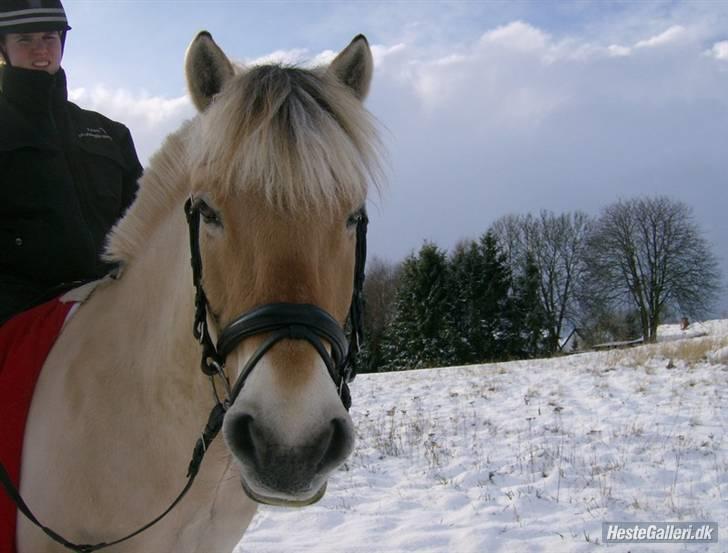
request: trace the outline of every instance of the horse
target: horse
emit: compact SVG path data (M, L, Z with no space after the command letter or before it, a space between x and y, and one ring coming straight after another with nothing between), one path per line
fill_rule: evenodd
M377 184L381 153L375 121L363 105L371 81L373 62L367 40L360 34L326 66L310 69L279 65L236 67L206 31L191 42L184 61L189 94L198 113L169 136L149 162L134 203L109 234L105 257L120 267L118 278L101 283L68 321L45 362L34 393L24 436L20 493L41 522L72 541L90 543L113 540L141 526L164 510L184 484L189 453L207 454L187 495L158 524L108 551L205 552L232 551L261 503L301 507L321 499L330 474L345 461L353 449L354 431L348 409L344 376L338 374L346 341L344 330L360 269L357 250L368 189ZM47 553L66 550L18 514L18 553ZM212 440L205 423L221 417L223 439ZM215 404L225 410L210 416Z

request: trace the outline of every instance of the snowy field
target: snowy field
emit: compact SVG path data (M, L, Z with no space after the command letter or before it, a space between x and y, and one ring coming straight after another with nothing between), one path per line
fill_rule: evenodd
M552 359L359 376L353 384L353 416L358 436L356 450L349 462L330 479L327 495L316 505L300 510L262 507L235 553L332 552L350 553L429 552L482 553L627 551L636 552L728 552L728 320L693 324L685 333L676 326L661 327L660 343L627 350L580 354ZM604 545L600 524L604 521L715 521L720 527L719 543L684 545Z

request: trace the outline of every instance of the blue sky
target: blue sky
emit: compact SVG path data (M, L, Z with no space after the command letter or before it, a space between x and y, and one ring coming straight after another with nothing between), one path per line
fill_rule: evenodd
M365 33L373 47L376 70L368 107L380 122L389 154L388 186L371 207L371 253L394 261L403 257L429 239L448 249L460 239L479 236L498 217L513 213L582 210L593 215L613 201L638 195L666 194L689 203L728 275L728 29L728 1L690 2L301 2L65 0L71 26L64 61L72 96L78 103L125 122L132 130L140 155L145 161L169 132L195 113L185 96L182 62L188 43L200 29L208 29L231 58L244 64L266 59L302 64L328 60L358 33Z

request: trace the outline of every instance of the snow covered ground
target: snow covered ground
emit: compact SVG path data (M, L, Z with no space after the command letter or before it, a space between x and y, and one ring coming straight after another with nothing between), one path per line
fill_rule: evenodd
M638 552L728 552L728 320L693 324L686 332L673 325L660 328L661 343L625 350L581 354L552 359L359 376L354 383L352 412L358 435L357 449L348 463L330 479L327 495L319 503L301 510L262 507L235 553L322 552L363 553L426 552L483 553L627 551ZM714 521L720 525L719 543L696 545L604 545L600 523L607 521Z

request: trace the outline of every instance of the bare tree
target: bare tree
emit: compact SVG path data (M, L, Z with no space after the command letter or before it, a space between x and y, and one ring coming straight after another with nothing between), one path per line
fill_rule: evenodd
M531 227L532 223L532 217L530 214L526 215L520 215L511 214L500 217L492 224L489 230L496 239L504 254L513 274L517 274L524 268L527 255L527 229Z
M589 287L601 301L633 306L637 310L644 339L653 343L656 339L657 328L668 309L675 308L685 315L700 316L709 310L719 289L718 263L709 246L693 219L691 209L684 203L662 196L620 201L604 209L589 240Z
M377 371L381 363L381 341L386 327L393 315L395 306L395 298L401 270L401 263L391 263L375 256L368 264L364 286L364 294L366 307L364 311L365 348L364 355L364 366L362 370L366 372Z
M530 241L530 250L541 272L541 293L543 305L551 326L549 332L552 351L556 351L563 328L566 321L574 322L576 313L575 304L575 294L576 286L586 270L586 253L587 241L591 227L591 221L585 213L579 212L557 215L551 212L542 211L539 219L535 222Z
M586 246L592 223L586 213L576 212L557 215L548 211L542 211L537 218L530 214L523 216L508 215L497 220L491 228L504 248L515 274L523 274L528 255L532 259L539 271L540 277L540 294L542 306L548 322L549 344L550 351L555 352L558 348L560 337L566 321L575 324L576 316L576 286L586 269Z

